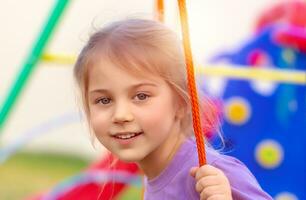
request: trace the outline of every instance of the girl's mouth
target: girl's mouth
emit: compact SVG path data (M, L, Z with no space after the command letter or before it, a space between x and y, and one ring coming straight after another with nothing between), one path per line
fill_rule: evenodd
M127 133L117 134L112 137L114 137L118 139L125 140L127 140L138 136L144 133L142 132L130 132L132 133Z

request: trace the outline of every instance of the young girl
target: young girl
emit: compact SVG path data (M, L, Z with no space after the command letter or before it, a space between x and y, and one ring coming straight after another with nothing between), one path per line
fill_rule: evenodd
M198 162L196 145L193 138L190 106L187 86L185 65L181 42L172 31L162 24L154 21L137 19L130 19L113 23L93 34L79 56L74 69L74 74L81 91L84 108L90 128L101 143L120 159L129 162L136 162L145 174L145 199L160 200L166 199L185 200L199 199L216 200L254 200L273 199L260 188L254 177L244 165L233 157L222 155L207 147L207 165L197 168Z

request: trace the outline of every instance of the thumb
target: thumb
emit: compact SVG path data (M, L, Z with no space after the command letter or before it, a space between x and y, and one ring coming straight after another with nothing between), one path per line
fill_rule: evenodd
M190 174L193 178L194 176L195 178L196 172L199 167L192 167L190 170Z

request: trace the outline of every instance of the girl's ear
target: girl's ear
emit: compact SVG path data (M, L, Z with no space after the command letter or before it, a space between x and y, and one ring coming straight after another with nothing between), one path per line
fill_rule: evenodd
M182 119L183 119L186 114L187 110L185 103L181 100L179 101L178 102L176 106L177 106L176 111L176 118L181 120Z
M183 118L185 111L183 110L186 110L182 107L178 107L176 114L176 118L181 120Z

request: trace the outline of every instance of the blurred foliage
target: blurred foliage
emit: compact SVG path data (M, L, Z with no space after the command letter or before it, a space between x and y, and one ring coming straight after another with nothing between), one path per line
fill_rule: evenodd
M58 183L58 182L75 174L79 172L83 169L88 165L88 161L76 157L65 155L29 153L19 153L11 158L3 164L0 164L0 200L19 200L31 195L39 193L47 190Z
M0 200L21 200L25 198L48 190L61 181L74 175L85 169L89 162L83 159L67 155L49 154L43 153L19 153L12 157L6 162L0 166ZM118 199L123 200L131 200L140 199L141 195L141 189L136 187L130 187L120 195Z

